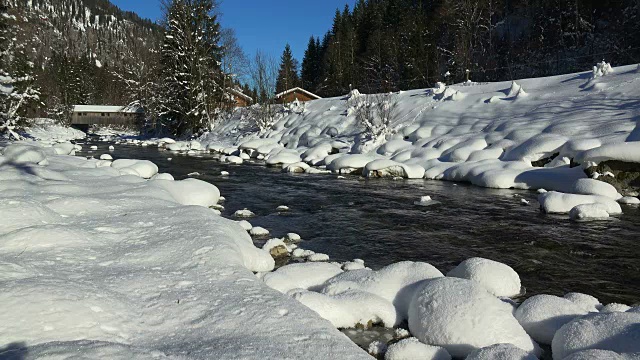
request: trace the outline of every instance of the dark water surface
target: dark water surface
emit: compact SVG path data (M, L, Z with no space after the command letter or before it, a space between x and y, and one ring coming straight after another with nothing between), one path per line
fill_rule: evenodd
M115 145L114 158L148 159L157 164L162 172L169 172L177 179L186 178L189 173L198 172L202 176L192 176L215 184L226 199L223 215L229 217L238 209L248 208L258 216L248 220L255 226L265 227L277 238L291 231L300 234L304 240L300 247L330 255L331 259L341 261L362 258L366 265L375 269L402 260L429 262L445 273L468 257L483 257L506 263L519 273L528 296L540 293L562 295L567 292L576 291L594 295L603 303L618 302L630 304L640 303L640 212L637 207L623 206L624 215L605 221L574 223L565 215L545 215L540 213L535 192L487 189L444 181L364 179L352 175L341 181L334 175L284 174L280 170L251 164L239 166L219 163L213 156L191 157L151 148ZM412 205L421 195L428 195L441 203L428 208ZM106 152L108 144L98 142L99 150L90 154L83 152L78 155L99 155ZM286 213L278 213L275 208L280 205L287 205L292 209ZM520 198L529 199L530 205L522 206ZM219 176L222 170L230 172L228 177Z

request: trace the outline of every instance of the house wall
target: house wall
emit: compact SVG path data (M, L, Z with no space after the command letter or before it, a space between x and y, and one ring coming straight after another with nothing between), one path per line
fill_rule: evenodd
M310 101L315 99L303 93L299 92L296 91L285 95L277 99L276 98L276 102L280 104L293 102L296 100L303 102Z

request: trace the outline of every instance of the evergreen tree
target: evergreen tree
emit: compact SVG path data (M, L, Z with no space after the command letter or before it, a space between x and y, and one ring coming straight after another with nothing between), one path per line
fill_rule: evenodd
M220 26L214 12L216 5L213 0L172 0L166 15L166 31L161 53L162 76L160 113L161 121L173 135L179 136L199 133L212 123L221 104L223 88L221 87L223 74L221 67Z
M20 30L19 22L21 17L11 13L7 4L3 2L0 5L0 132L7 132L14 137L18 138L14 130L26 114L32 104L40 101L40 94L33 73L33 63L28 61L25 44L18 41L17 37Z
M281 61L280 65L277 79L276 84L276 93L280 93L295 87L299 86L298 65L298 61L294 58L289 44L286 44L285 49L281 57Z
M312 36L309 41L303 57L301 73L301 82L303 87L311 91L315 91L319 80L319 71L321 63L319 58L320 50L317 45L318 41Z

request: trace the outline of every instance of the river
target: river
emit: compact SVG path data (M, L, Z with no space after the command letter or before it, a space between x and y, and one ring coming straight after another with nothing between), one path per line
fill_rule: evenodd
M602 303L619 302L631 305L640 302L640 209L623 205L624 215L605 221L571 222L566 215L546 215L539 211L536 192L516 190L496 190L442 181L369 179L353 176L340 179L335 175L286 174L277 169L251 164L241 166L219 163L213 155L187 156L156 149L115 144L114 158L149 159L159 166L161 172L171 173L177 179L182 179L195 172L202 174L194 177L215 184L226 199L223 216L230 217L236 210L248 208L258 216L249 220L253 225L265 227L277 238L294 231L303 237L302 248L328 254L336 262L361 258L367 266L376 269L395 262L406 260L429 262L445 273L468 257L484 257L508 264L519 273L527 296L542 293L561 295L574 290L598 297ZM429 195L440 203L426 208L412 204L423 195ZM89 154L87 143L78 155L97 156L105 152L109 143L93 143L103 149ZM290 207L290 211L282 213L275 211L280 204ZM221 176L220 171L228 171L231 176ZM521 198L530 201L529 205L522 205Z

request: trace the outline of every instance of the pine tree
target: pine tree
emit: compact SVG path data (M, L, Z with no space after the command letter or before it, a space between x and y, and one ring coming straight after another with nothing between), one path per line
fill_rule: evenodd
M15 138L19 138L14 129L18 126L31 105L40 101L40 94L33 75L33 63L28 60L25 48L25 44L18 41L17 37L20 30L18 16L11 14L9 7L3 1L0 5L0 132L7 132Z
M221 86L223 74L221 68L220 26L214 13L216 5L213 0L172 0L167 12L165 36L161 54L162 75L160 115L163 124L174 135L179 136L199 133L212 123L221 104L223 90Z
M319 52L316 39L312 36L309 40L307 47L305 51L302 63L301 76L301 82L303 87L311 91L315 91L318 82L319 74L319 67L320 63L318 58Z
M280 93L295 87L299 86L298 65L298 61L294 58L289 44L286 44L285 49L281 57L281 61L277 79L276 84L276 92Z

